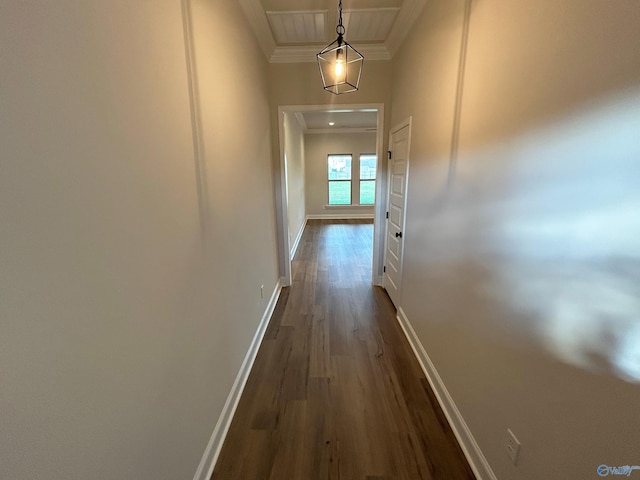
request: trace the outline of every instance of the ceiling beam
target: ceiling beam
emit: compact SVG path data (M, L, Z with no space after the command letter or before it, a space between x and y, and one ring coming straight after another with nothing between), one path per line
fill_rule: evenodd
M269 59L276 47L276 44L264 10L259 0L240 0L239 2L249 22L251 28L254 32L259 43L267 59Z
M411 28L426 4L426 0L404 0L400 10L390 32L385 44L391 57L395 54L405 39Z

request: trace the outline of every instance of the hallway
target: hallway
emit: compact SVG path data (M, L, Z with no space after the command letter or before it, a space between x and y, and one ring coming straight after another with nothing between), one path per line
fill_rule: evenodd
M253 479L290 480L333 479L356 480L427 479L470 480L474 477L395 318L395 310L383 289L371 286L371 256L373 225L359 221L309 220L293 265L293 285L283 291L257 357L213 474L215 480Z

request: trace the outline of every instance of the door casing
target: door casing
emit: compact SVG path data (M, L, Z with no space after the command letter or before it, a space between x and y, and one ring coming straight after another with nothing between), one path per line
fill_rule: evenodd
M282 286L291 285L291 248L288 232L288 214L286 180L285 148L284 113L336 110L352 110L375 109L377 113L376 142L377 167L376 178L376 199L374 211L374 225L372 267L372 284L381 286L383 279L384 243L385 227L386 197L387 191L384 183L387 155L384 149L384 103L370 103L366 104L351 104L301 105L278 106L279 152L279 174L275 179L277 223L278 236L280 281Z

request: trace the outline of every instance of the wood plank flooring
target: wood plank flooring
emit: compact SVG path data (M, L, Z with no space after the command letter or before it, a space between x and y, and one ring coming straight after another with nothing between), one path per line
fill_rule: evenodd
M372 224L355 221L309 221L292 266L294 283L283 291L260 349L213 474L213 480L365 480L418 479L475 480L473 475L395 318L395 310L383 289L371 286Z

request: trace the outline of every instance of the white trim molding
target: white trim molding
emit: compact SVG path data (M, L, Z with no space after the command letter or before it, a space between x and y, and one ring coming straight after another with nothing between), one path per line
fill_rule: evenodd
M374 226L374 235L372 261L372 284L378 284L377 278L383 273L383 253L381 249L384 244L385 209L384 200L385 190L382 185L383 173L382 162L387 156L383 150L384 114L384 103L365 104L283 105L278 106L279 154L279 174L276 178L279 183L275 185L277 199L279 242L279 254L284 257L279 259L282 267L280 285L285 286L291 285L291 244L288 228L288 211L286 191L284 148L284 113L327 112L362 111L377 112L376 145L376 153L378 160L378 166L376 176L376 204L367 208L356 208L354 213L349 213L344 208L340 210L333 206L323 214L308 214L305 220L314 219L372 219Z
M205 158L203 154L202 125L202 119L200 109L201 102L199 92L198 83L196 79L196 64L195 60L191 5L189 0L181 0L186 62L191 120L191 127L195 170L199 217L203 248L207 245L210 238L210 230L208 220L210 216L208 212L207 173Z
M200 463L192 480L206 480L210 479L237 407L268 325L274 311L282 289L280 279L276 285L246 355L211 436Z
M345 213L343 214L313 214L307 215L307 220L320 219L334 220L345 219L374 219L374 213Z
M279 156L279 175L275 177L276 211L277 226L279 230L278 240L279 244L279 266L282 270L280 272L284 280L280 281L282 286L288 286L292 284L291 263L291 241L289 229L288 196L288 188L287 173L285 151L285 130L284 121L286 113L294 113L292 112L286 112L282 107L278 107L278 134Z
M290 256L291 260L292 259L294 258L298 248L301 239L307 224L308 217L305 217L305 219L291 247Z
M397 319L415 354L439 403L470 466L478 480L498 480L476 441L432 362L402 308L400 307L397 314Z
M313 63L317 61L317 55L326 45L312 45L310 46L279 46L275 47L269 58L269 63ZM365 61L387 60L391 60L391 56L387 48L384 44L363 44L354 46L365 58Z
M337 128L317 128L307 129L303 132L306 134L345 134L368 133L377 133L377 127L339 127Z
M349 209L362 210L369 211L367 210L373 211L376 204L334 204L328 205L328 204L323 206L324 209L329 210L342 210Z
M292 112L292 114L296 119L301 130L306 134L308 129L306 123L305 118L302 112Z

